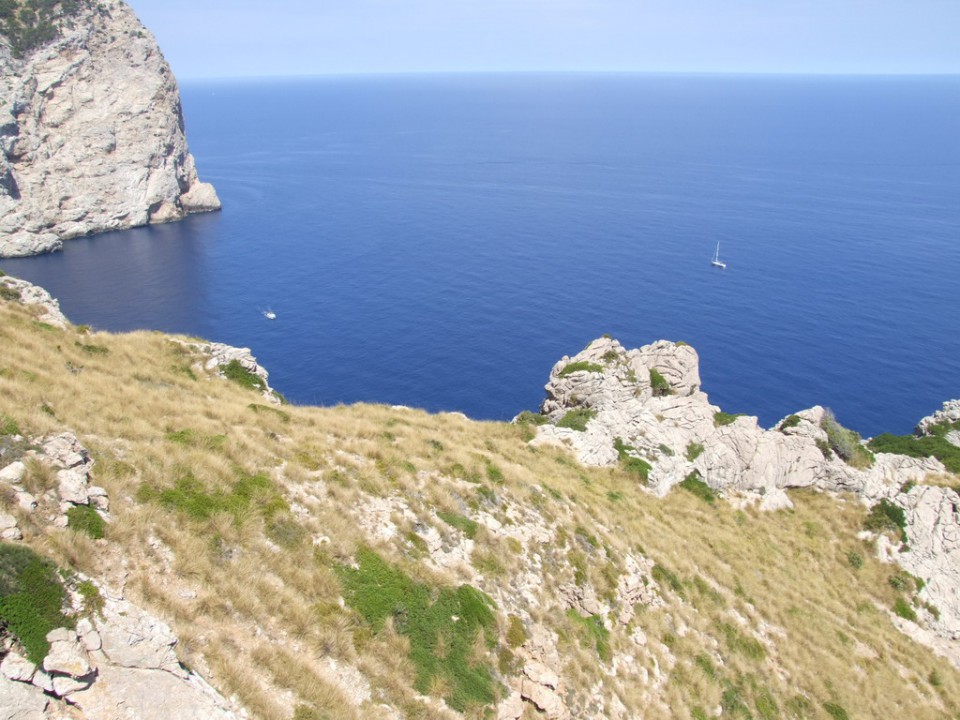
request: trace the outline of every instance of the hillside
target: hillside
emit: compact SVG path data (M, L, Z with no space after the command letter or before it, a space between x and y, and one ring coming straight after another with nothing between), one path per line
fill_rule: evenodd
M1 0L0 5L0 257L28 255L60 249L64 240L88 234L180 219L190 213L220 209L220 202L212 186L198 180L194 158L188 151L177 83L155 40L126 3L113 0Z
M15 519L22 538L0 547L28 546L75 578L86 578L111 605L120 597L165 621L179 639L176 658L253 718L708 718L787 718L960 717L960 671L897 628L928 633L918 580L876 556L898 540L896 527L863 532L871 512L851 494L791 489L791 508L771 513L690 483L658 498L626 462L604 467L583 466L567 448L531 443L537 425L476 422L462 416L372 405L324 408L274 404L263 377L225 367L202 342L150 332L118 335L53 324L42 305L22 305L8 288L0 302L0 446L2 467L17 453L27 469L22 484L40 503L26 511L10 489L1 494L2 513ZM92 461L90 480L110 498L101 538L68 513L68 527L57 521L57 476L34 447L65 432L73 433ZM83 717L99 716L75 701L61 710ZM956 484L955 477L937 473L930 482ZM77 627L97 610L81 607ZM9 637L0 653L20 652ZM96 509L94 490L83 500ZM93 617L104 636L107 622Z

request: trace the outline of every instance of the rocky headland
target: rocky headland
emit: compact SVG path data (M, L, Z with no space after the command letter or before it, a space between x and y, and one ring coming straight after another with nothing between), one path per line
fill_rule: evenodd
M177 83L155 40L126 3L115 0L80 0L45 4L32 34L15 22L16 1L0 15L0 257L32 255L60 249L63 241L82 235L180 219L191 213L220 209L220 202L212 185L199 181L193 157L188 151Z

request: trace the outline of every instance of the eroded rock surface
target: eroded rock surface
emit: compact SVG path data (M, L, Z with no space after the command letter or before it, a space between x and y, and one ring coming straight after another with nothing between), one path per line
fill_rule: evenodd
M179 219L190 213L219 209L220 203L212 186L199 182L193 156L188 152L177 84L152 34L145 29L129 6L116 0L82 1L77 15L61 25L61 37L17 58L5 38L0 38L0 257L31 255L60 249L63 241L81 235Z

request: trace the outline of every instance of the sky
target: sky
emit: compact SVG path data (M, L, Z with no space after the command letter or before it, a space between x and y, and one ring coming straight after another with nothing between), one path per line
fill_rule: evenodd
M546 71L809 73L960 73L960 0L272 0L127 0L155 36L179 79L367 73Z

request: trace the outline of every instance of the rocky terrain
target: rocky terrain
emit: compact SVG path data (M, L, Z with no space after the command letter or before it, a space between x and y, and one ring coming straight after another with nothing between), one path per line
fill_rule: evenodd
M177 84L155 40L125 3L114 0L80 0L53 6L60 9L44 22L50 36L46 42L24 46L9 25L0 24L0 257L29 255L58 250L64 240L87 234L179 219L190 213L220 209L220 202L212 186L199 181L192 154L188 152Z
M525 413L513 424L474 422L460 415L375 406L314 408L283 405L249 351L160 333L109 334L71 325L44 291L14 278L0 277L0 588L22 549L57 568L64 599L40 634L11 622L0 629L0 717L152 717L160 706L171 717L344 718L763 718L880 718L908 706L915 718L960 717L957 645L957 479L939 459L875 451L820 407L798 412L765 431L751 418L724 415L702 391L694 348L664 341L631 351L604 337L552 369L542 415ZM953 439L955 402L918 424L921 435Z

